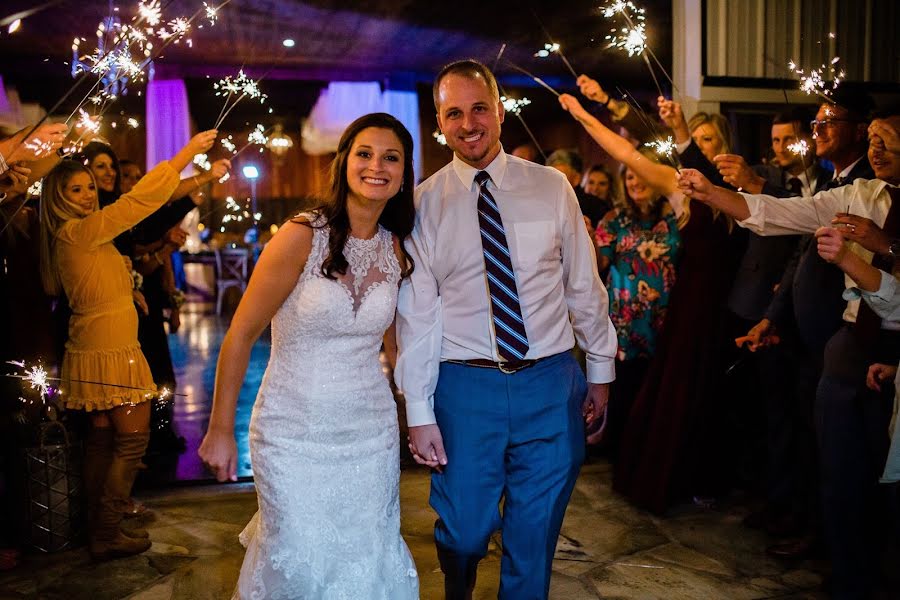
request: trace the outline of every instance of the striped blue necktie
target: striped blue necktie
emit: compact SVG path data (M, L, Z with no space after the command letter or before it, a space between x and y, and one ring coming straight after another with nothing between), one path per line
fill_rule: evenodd
M488 288L491 301L491 310L497 346L500 357L505 360L523 360L528 351L529 346L519 301L515 277L502 220L498 206L486 186L491 176L485 171L479 171L474 178L479 186L479 196L477 205L479 222Z

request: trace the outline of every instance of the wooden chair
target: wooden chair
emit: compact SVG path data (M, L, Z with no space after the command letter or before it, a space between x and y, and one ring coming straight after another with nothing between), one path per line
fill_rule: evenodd
M220 316L225 290L231 287L240 287L242 293L246 290L248 278L249 260L249 250L245 248L228 248L215 250L216 268L216 289L217 293L216 308L216 314Z

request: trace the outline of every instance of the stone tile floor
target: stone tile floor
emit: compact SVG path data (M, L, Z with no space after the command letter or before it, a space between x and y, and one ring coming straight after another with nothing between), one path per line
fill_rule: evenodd
M702 600L711 599L823 599L818 562L781 563L764 555L765 536L740 526L747 509L737 503L712 510L684 507L663 520L637 510L611 492L608 463L597 461L584 467L567 512L556 555L550 598L561 600L628 599ZM236 538L257 507L252 483L188 487L148 493L141 498L159 515L149 527L154 546L144 555L93 565L84 549L53 555L27 555L20 569L0 574L0 599L87 600L206 600L230 598L244 553ZM402 530L420 571L422 599L442 599L442 581L432 540L433 513L428 505L428 474L421 469L407 469L401 475ZM475 600L496 599L500 553L495 542L480 567Z

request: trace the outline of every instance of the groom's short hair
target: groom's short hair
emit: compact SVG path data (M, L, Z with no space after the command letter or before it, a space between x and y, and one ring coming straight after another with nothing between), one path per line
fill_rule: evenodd
M499 101L499 92L497 83L493 74L487 66L480 62L474 59L466 59L453 62L443 67L434 80L433 89L433 99L436 111L440 112L439 105L439 87L441 82L447 75L454 74L462 76L471 79L483 78L493 98Z

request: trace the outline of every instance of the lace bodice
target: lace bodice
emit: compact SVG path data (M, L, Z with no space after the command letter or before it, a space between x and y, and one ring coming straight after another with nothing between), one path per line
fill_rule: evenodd
M260 509L240 538L247 548L235 599L412 600L418 597L418 579L412 559L399 533L399 436L396 405L378 359L382 338L394 317L400 272L390 232L381 227L372 239L348 238L344 251L349 269L335 279L326 278L321 268L328 251L329 228L310 216L314 228L311 252L296 286L273 318L271 357L254 407L250 427L251 458Z

